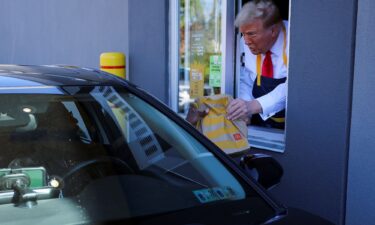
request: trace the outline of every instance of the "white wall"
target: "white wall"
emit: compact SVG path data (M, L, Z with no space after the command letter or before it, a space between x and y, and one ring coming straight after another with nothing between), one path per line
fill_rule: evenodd
M102 52L111 51L117 51L128 53L128 0L0 0L0 63L5 64L65 64L97 68L99 64L99 56Z
M137 85L150 92L162 101L168 104L169 98L169 92L168 88L169 80L169 70L168 66L169 58L169 45L168 20L169 0L129 0L129 71L130 80Z
M100 53L111 51L117 51L125 53L127 57L127 75L131 81L165 102L169 100L168 91L168 0L0 0L0 64L64 64L95 68L99 68Z

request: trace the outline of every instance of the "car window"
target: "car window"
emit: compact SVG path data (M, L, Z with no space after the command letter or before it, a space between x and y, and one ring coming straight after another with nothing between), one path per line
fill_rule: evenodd
M190 134L165 115L140 98L120 87L103 86L67 87L61 92L70 94L4 93L0 95L0 100L3 104L0 109L0 135L2 146L0 157L0 211L4 209L15 215L22 212L20 208L29 208L37 215L50 218L59 218L62 224L67 223L116 220L125 218L129 219L186 209L213 206L217 207L234 202L250 202L245 207L257 206L256 210L262 213L251 215L258 221L264 221L273 215L273 211L259 196L234 174L204 146Z

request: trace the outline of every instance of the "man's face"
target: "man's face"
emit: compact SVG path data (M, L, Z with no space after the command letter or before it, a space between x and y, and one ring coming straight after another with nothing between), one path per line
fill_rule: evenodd
M262 21L258 19L251 22L243 25L239 27L239 31L243 34L243 36L245 43L249 48L251 52L255 55L262 53L264 54L265 53L271 48L275 41L277 36L276 27L275 25L269 26L271 27L265 28L263 25L263 21Z

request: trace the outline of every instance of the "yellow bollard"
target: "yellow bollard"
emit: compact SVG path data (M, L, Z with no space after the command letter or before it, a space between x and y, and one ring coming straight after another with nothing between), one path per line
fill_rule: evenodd
M126 59L124 54L120 52L105 52L100 55L100 69L107 72L115 75L125 79L126 77L126 63L125 59Z

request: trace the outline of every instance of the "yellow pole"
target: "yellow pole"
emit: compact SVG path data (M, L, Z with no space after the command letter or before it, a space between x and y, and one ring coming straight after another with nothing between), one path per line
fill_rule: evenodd
M126 77L126 59L124 54L120 52L105 52L100 55L100 69L107 72L115 75L125 79Z

